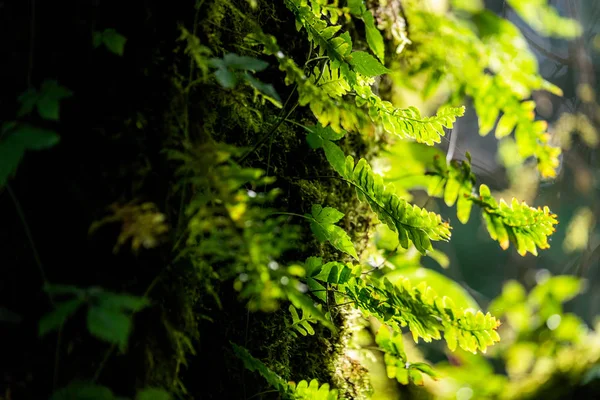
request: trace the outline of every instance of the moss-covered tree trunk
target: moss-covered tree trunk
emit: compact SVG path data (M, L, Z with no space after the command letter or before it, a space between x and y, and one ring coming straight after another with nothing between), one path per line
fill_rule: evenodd
M49 151L28 152L0 196L2 259L0 271L0 305L2 309L2 370L11 372L0 377L0 398L42 398L77 379L105 385L118 395L133 396L136 389L150 386L164 388L185 398L206 399L246 398L269 389L266 383L249 373L233 354L230 341L244 346L286 380L317 379L335 384L346 394L357 397L366 390L363 371L343 354L347 337L344 306L330 310L341 329L334 333L319 324L316 335L295 340L287 306L273 312L250 312L234 287L234 277L220 275L228 266L217 263L204 270L190 260L180 242L187 229L186 207L200 188L176 174L178 163L168 159L168 150L195 149L200 160L211 155L206 143L220 142L251 149L240 164L247 168L259 168L278 179L268 187L282 190L274 205L299 215L310 211L311 204L321 204L349 211L342 222L358 249L365 246L371 220L364 206L359 204L351 187L336 178L321 152L312 151L306 144L304 128L281 120L285 117L271 102L261 102L249 84L226 90L213 79L189 86L202 71L185 49L189 41L179 40L184 28L217 57L233 53L261 58L244 42L256 22L276 38L287 53L304 62L311 57L308 42L296 33L293 16L281 2L228 0L111 4L97 0L67 5L32 0L5 3L0 18L4 30L2 120L14 120L19 108L18 96L29 88L40 88L45 80L55 80L73 94L60 102L60 121L46 121L34 116L21 118L59 133L61 142ZM45 283L91 287L149 297L151 305L135 315L132 335L125 352L92 336L86 329L86 311L80 310L60 328L38 339L38 320L53 309L57 299L40 290ZM290 264L314 255L343 261L348 257L315 240L304 220L289 215L288 223L300 226L300 239L273 264ZM165 215L168 234L155 238L134 212L122 208L126 204L152 203L156 214ZM292 86L283 86L283 74L273 64L256 76L272 82L283 101L298 102ZM94 46L94 36L110 28L126 39L122 57L107 45ZM370 155L373 145L355 135L340 142L346 154L361 158ZM312 124L309 110L299 106L290 115L296 121ZM120 211L120 218L88 233L94 222ZM224 252L237 252L233 242L223 241ZM261 196L267 186L246 187ZM128 239L115 249L118 238ZM277 394L267 393L263 398L277 398Z

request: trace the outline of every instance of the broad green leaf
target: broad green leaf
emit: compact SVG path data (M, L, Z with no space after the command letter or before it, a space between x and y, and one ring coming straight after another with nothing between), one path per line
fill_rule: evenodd
M226 66L232 69L250 71L258 72L263 70L267 68L269 64L266 62L252 57L244 56L240 56L234 53L228 53L223 57L223 61Z
M61 137L54 131L36 127L28 124L18 124L10 136L15 136L15 140L20 142L25 150L40 150L52 147L59 143Z
M337 222L343 218L344 214L332 207L327 207L323 208L320 204L313 204L311 208L312 217L318 222L324 224L333 224Z
M312 206L312 216L306 215L310 220L310 226L311 230L318 240L322 241L328 241L337 249L352 256L356 259L358 259L358 255L350 238L346 232L340 227L333 224L337 222L345 215L334 208L328 207L323 208L321 205L316 204Z
M96 48L103 44L105 45L108 50L117 55L122 56L124 52L124 48L127 40L123 35L119 34L116 30L112 28L108 28L101 32L95 31L93 34L93 46Z
M231 89L235 87L237 83L237 77L233 72L226 68L220 68L214 73L218 83L223 87L227 89Z
M356 51L351 53L350 63L358 73L368 77L372 77L388 73L391 71L384 66L375 58L369 54L365 52L360 51Z
M4 186L8 180L9 177L13 176L25 152L24 148L19 140L11 133L6 140L0 140L0 187Z
M72 315L84 304L83 299L77 298L65 302L57 303L55 310L43 316L39 321L38 334L40 337L52 331L59 329L66 321Z
M87 315L87 327L91 334L97 338L116 345L123 351L125 350L132 327L131 317L119 311L113 309L96 306L91 306Z
M145 388L137 392L135 400L171 400L172 398L171 394L163 389L155 388Z
M120 294L104 291L96 295L99 305L103 308L112 309L117 311L122 310L126 311L137 312L149 305L149 300L145 297L140 297L127 294Z
M470 198L463 195L459 195L456 207L457 209L457 217L461 223L466 224L469 220L472 207L473 203Z
M385 50L384 42L381 33L377 27L375 23L374 18L371 12L367 10L362 16L365 24L367 42L370 48L382 63L384 62Z
M244 76L247 82L272 102L277 107L281 108L281 99L280 97L274 88L273 85L264 83L250 75L246 73Z
M322 137L314 132L309 132L306 139L308 144L313 149L323 148L324 141Z
M337 172L341 175L343 175L345 171L345 156L342 150L336 144L329 140L325 140L322 146L324 150L325 155L328 161L333 168Z
M37 107L38 112L41 117L48 120L58 120L60 112L60 101L64 99L72 96L72 92L59 84L56 80L45 80L38 92L34 89L29 89L19 97L20 107L17 116L21 117L28 114L32 111L34 106Z

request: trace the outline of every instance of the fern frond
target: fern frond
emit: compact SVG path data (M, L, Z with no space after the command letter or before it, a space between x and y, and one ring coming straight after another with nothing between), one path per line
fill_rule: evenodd
M451 235L449 223L443 222L441 216L411 204L397 196L392 185L384 186L382 177L374 173L366 160L362 158L355 166L353 157L347 155L343 177L349 182L355 186L359 199L367 202L379 218L383 222L391 229L398 234L399 242L404 249L409 247L409 239L422 254L432 249L431 240L441 240L448 241Z
M470 199L476 180L471 168L471 157L467 151L465 160L461 162L457 160L453 160L449 163L444 163L441 157L437 156L434 157L434 171L429 173L437 178L431 181L428 190L429 196L439 196L443 197L445 203L450 207L456 203L457 211L457 217L461 223L466 224L469 219L473 202Z
M302 400L338 400L338 389L330 389L329 384L325 383L319 387L319 383L315 378L309 383L305 380L300 381L297 385L294 383L290 383L290 388L293 390L295 398Z
M324 90L331 98L338 98L343 96L352 90L346 79L342 76L340 68L336 69L331 68L330 64L326 63L322 72L318 67L314 67L314 72L310 79L318 87Z
M338 393L337 389L330 389L329 384L326 383L320 386L316 379L311 380L310 384L305 380L300 381L297 385L293 382L288 383L281 377L270 369L261 361L253 357L247 349L230 342L236 356L243 361L245 368L253 372L257 372L273 387L281 394L284 399L291 400L338 400Z
M416 343L420 337L426 342L441 339L441 332L444 332L444 338L448 347L452 352L458 346L467 351L474 352L478 350L485 352L487 348L500 340L499 336L496 330L500 324L491 314L484 314L480 311L475 312L470 309L457 308L449 297L440 296L424 282L413 288L408 278L393 284L384 277L383 282L373 279L369 284L358 280L355 285L346 285L346 294L366 315L372 315L398 332L407 325Z
M516 246L519 254L523 256L528 252L537 255L537 248L544 249L549 248L548 238L555 230L553 226L557 224L556 215L552 214L547 206L542 209L530 207L524 202L519 203L514 197L510 206L502 199L498 203L491 195L489 188L485 185L480 185L480 196L475 196L471 191L475 183L475 178L471 171L470 156L467 152L467 159L459 162L454 160L450 163L445 165L436 157L434 161L434 171L428 173L436 176L439 179L433 182L428 193L433 196L443 197L448 206L452 206L457 198L457 213L459 220L463 223L468 222L472 203L479 205L489 233L491 238L499 242L502 249L507 250L510 241Z
M237 345L230 341L231 345L235 354L243 363L245 368L252 372L258 372L267 382L271 386L280 392L285 399L294 399L293 392L288 383L281 377L270 369L261 361L252 356L246 348Z
M483 183L480 187L480 197L473 200L482 207L483 215L489 233L493 240L498 241L503 249L507 249L510 241L516 246L519 254L523 256L528 252L537 255L537 247L544 249L549 248L548 238L555 230L553 226L558 223L556 215L551 213L548 207L534 209L523 202L519 203L517 199L513 199L509 206L502 198L499 203L492 197L489 188Z
M381 125L387 133L398 135L403 138L409 138L428 145L432 145L441 141L440 136L445 136L444 127L451 129L457 117L463 116L465 110L464 106L456 108L454 107L445 107L440 109L435 116L427 117L422 117L418 109L414 107L410 107L405 109L397 109L390 102L382 100L381 98L373 93L370 86L356 84L354 88L357 94L356 101L358 106L366 105L368 108L368 113L374 123Z
M432 367L425 363L421 362L412 363L408 361L406 353L404 351L402 334L397 332L391 332L387 326L382 325L379 330L376 336L376 342L379 347L384 353L384 361L386 365L386 370L388 378L395 379L403 385L407 385L409 381L419 385L423 385L423 380L422 373L429 375L432 379L437 379L437 375L434 371Z
M346 62L346 58L350 53L352 49L352 44L349 33L345 33L337 37L334 36L342 27L339 25L328 26L328 24L318 16L314 14L310 8L306 6L302 0L285 0L285 5L294 15L296 19L296 26L299 31L303 26L307 33L308 40L316 47L321 57L326 52L332 63L332 68L336 69Z
M298 310L291 304L288 309L292 317L292 323L288 325L288 329L294 330L301 334L302 336L313 335L315 334L314 328L310 324L315 324L319 321L315 317L311 315L309 311L305 311L301 308L302 316L299 315ZM291 334L296 337L297 336L295 332L291 331Z

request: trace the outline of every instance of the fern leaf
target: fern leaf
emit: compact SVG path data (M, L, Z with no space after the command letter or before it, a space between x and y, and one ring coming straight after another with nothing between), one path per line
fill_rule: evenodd
M312 379L309 384L306 380L300 381L297 385L294 383L290 383L290 386L293 391L296 398L300 400L338 400L338 389L330 389L329 384L325 383L319 387L319 383L316 379Z
M352 90L352 89L343 75L340 68L333 69L328 62L321 73L320 67L315 67L312 75L310 79L318 87L324 90L326 94L333 98L340 98Z
M513 199L509 206L502 198L499 203L492 197L489 188L483 183L480 187L480 196L475 201L482 207L483 215L489 233L493 240L498 241L503 249L507 249L510 241L516 246L519 254L523 256L528 252L537 255L537 248L544 249L549 248L548 237L555 231L554 227L558 222L555 214L552 214L547 206L543 208L535 208L528 206L525 202L519 203L517 199Z
M397 109L390 102L382 100L381 98L373 93L370 86L357 84L353 87L357 94L356 100L357 106L367 105L370 117L373 122L381 125L386 132L397 135L403 138L409 138L428 145L432 145L441 141L440 136L445 136L444 127L451 129L457 117L463 116L465 110L464 106L456 108L452 107L444 107L438 110L436 116L426 117L422 117L418 109L414 107L410 107L405 109Z
M428 173L438 178L431 181L428 190L429 196L439 196L443 197L445 203L450 207L456 203L457 209L457 217L461 223L465 224L469 221L472 206L472 202L470 198L476 179L471 168L471 157L467 151L465 161L452 160L450 163L443 162L441 157L437 156L434 157L434 171Z
M230 342L236 356L243 361L245 368L253 372L257 372L273 387L281 394L284 399L293 400L338 400L338 392L336 389L330 390L328 384L319 385L318 381L313 379L309 384L306 380L301 381L297 384L287 382L281 377L273 371L268 368L263 362L253 357L247 349Z
M310 220L310 228L314 235L322 242L328 241L337 249L349 255L358 260L358 256L351 240L347 233L340 227L333 224L339 221L345 215L332 207L323 207L318 204L312 205L311 215L305 213L305 217Z
M457 345L463 349L474 353L478 350L485 352L487 348L500 340L499 336L496 330L500 323L490 314L484 314L480 311L476 312L470 309L463 309L455 306L451 299L439 296L424 282L413 288L409 280L405 279L394 285L384 277L383 282L374 279L369 283L357 280L356 284L346 285L346 294L366 315L372 315L398 332L407 325L415 341L421 338L426 342L441 339L442 331L449 350L454 351Z
M398 234L399 242L404 249L409 247L409 239L422 254L432 249L431 240L449 240L451 235L449 224L443 221L439 215L420 208L407 202L396 195L393 185L384 186L382 177L374 173L366 160L362 159L355 166L353 156L346 156L346 167L342 176L355 187L360 200L366 201L379 218L383 222L391 229Z
M309 311L305 311L301 308L302 316L299 315L297 309L292 305L289 306L289 311L292 317L292 323L287 327L295 330L303 336L314 335L315 333L314 328L310 325L318 322L316 318L311 315ZM294 332L291 333L296 336Z
M425 363L420 362L414 363L409 362L404 351L402 335L397 332L391 332L387 326L382 325L379 330L376 336L376 342L379 347L384 353L384 361L386 365L386 371L389 379L395 379L401 384L406 385L411 381L418 385L422 385L423 381L422 372L428 375L435 380L437 376L432 367Z
M271 370L261 361L253 357L247 349L230 342L231 345L235 354L243 363L245 368L253 372L258 372L267 382L271 386L277 390L287 399L294 399L293 391L285 380Z

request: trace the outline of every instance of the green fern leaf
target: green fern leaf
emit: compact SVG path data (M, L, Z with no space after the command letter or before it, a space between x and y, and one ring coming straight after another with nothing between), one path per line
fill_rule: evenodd
M230 342L231 345L236 356L243 361L245 368L253 372L258 372L267 382L271 386L277 390L287 399L294 399L293 391L285 380L271 370L261 361L253 357L247 349Z
M499 336L496 331L500 323L490 314L484 314L480 311L476 312L470 309L463 309L455 306L450 298L440 296L424 282L413 288L408 278L394 284L384 277L383 282L373 279L368 283L357 280L355 284L345 286L346 293L365 314L374 316L383 323L392 327L396 332L400 332L402 327L407 326L416 342L420 338L427 342L440 339L443 331L449 350L454 351L457 346L474 353L478 350L485 352L487 348L500 340Z
M312 205L311 215L305 213L305 217L310 220L310 229L321 242L328 241L337 249L352 256L354 258L358 260L358 256L351 240L347 233L340 227L333 224L339 221L345 215L332 207L323 207L318 204Z
M372 169L365 159L361 159L354 167L354 160L352 156L347 156L343 177L350 183L355 186L359 199L368 203L379 218L383 222L391 229L398 234L400 244L404 249L409 247L409 239L422 254L432 249L431 240L450 240L450 227L448 223L442 221L441 216L410 204L396 195L393 185L384 186L382 177L373 173Z
M519 254L523 256L528 252L537 255L537 248L544 249L549 248L548 237L555 231L554 227L558 222L555 214L552 214L547 206L542 209L528 206L525 202L519 203L517 199L513 199L510 206L502 199L499 203L492 197L489 188L483 183L480 187L480 197L474 200L482 207L483 216L490 236L499 243L503 249L507 249L510 241L516 246Z
M288 309L292 317L292 323L288 325L288 329L294 329L303 336L314 335L315 333L314 328L310 325L318 322L317 318L313 317L310 313L301 309L302 316L299 315L297 309L291 304ZM297 335L294 332L291 333L295 336Z
M338 400L338 389L330 389L329 384L325 383L319 387L319 383L316 379L312 379L309 384L305 379L301 381L296 385L295 383L291 383L290 386L293 391L296 398L300 400Z
M421 373L424 373L436 380L437 376L432 367L425 363L420 362L414 363L409 362L404 351L402 335L397 332L391 332L387 326L382 325L379 330L376 336L376 342L379 347L384 353L384 361L386 365L386 371L389 379L395 379L401 384L406 385L411 381L420 386L424 382Z
M367 85L355 85L353 89L357 92L356 102L358 106L368 105L369 111L369 115L373 122L381 125L387 133L398 135L403 138L409 138L428 145L432 145L441 141L440 136L445 136L444 127L451 129L457 117L464 115L465 106L456 108L450 107L444 107L438 110L436 116L426 117L422 117L418 109L414 107L410 107L405 109L397 109L390 102L382 100L381 98L373 93L371 87Z

